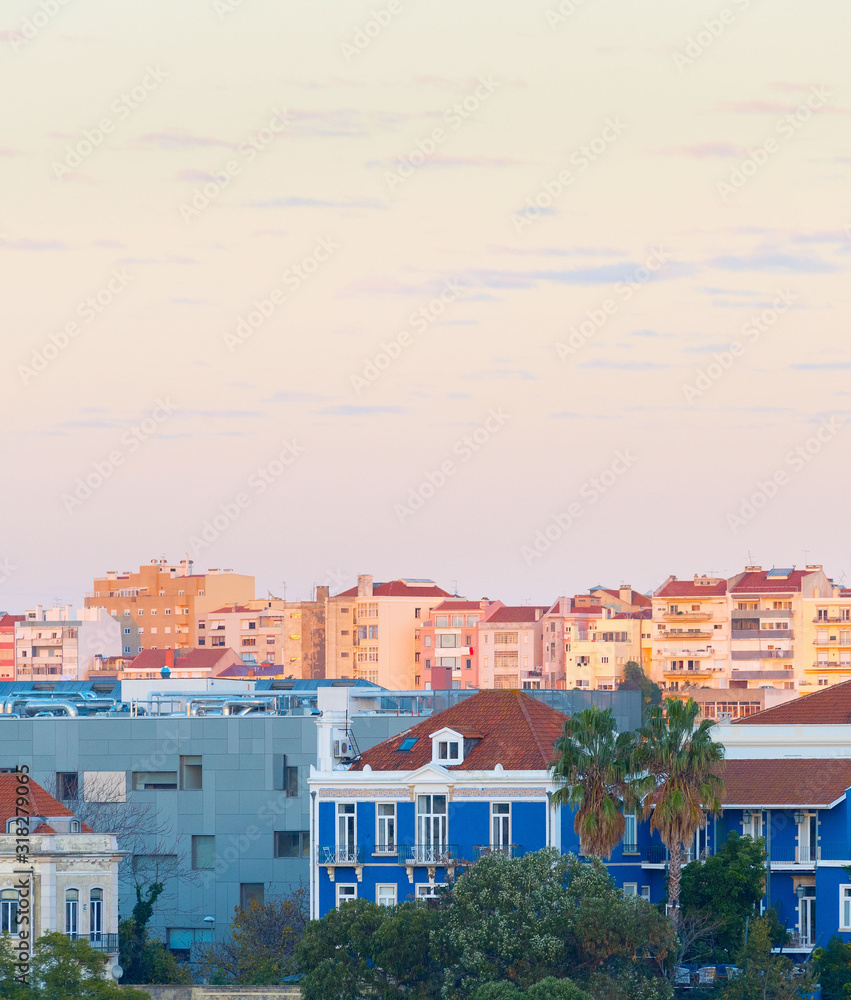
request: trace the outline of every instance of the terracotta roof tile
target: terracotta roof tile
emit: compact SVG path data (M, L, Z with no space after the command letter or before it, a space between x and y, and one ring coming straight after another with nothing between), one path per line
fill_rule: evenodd
M696 583L692 580L672 580L665 584L655 593L655 597L672 597L723 596L727 593L727 580L722 580L712 585Z
M652 603L651 599L640 593L632 589L630 593L629 603L633 606L642 607L651 607ZM613 597L620 598L620 591L613 589L603 588L603 591Z
M27 813L32 816L42 816L54 818L61 817L74 818L74 813L46 791L35 781L29 780L26 796L28 800ZM0 778L0 823L5 831L8 820L16 816L18 780L18 776L13 773L1 773Z
M501 607L496 609L484 618L484 623L499 622L534 622L540 619L547 608L543 606L517 606L513 607Z
M748 593L762 593L799 592L802 587L802 579L809 574L804 570L793 570L788 577L768 578L768 571L752 572L745 572L737 583L732 586L731 593L741 594Z
M499 763L507 770L545 770L555 755L553 745L562 733L566 716L529 695L519 691L486 691L463 699L457 704L419 723L407 731L364 752L351 769L362 770L367 764L374 770L416 770L432 760L432 745L429 736L445 727L464 733L481 732L481 737L456 770L491 770ZM410 751L402 751L398 749L405 739L418 739Z
M384 583L374 583L373 588L373 597L428 597L449 598L454 596L434 584L427 586L409 586L401 580L397 580ZM358 588L355 586L336 595L337 597L358 598ZM362 598L367 601L370 598Z
M740 805L774 807L816 806L825 807L839 799L851 785L851 759L748 759L744 760L727 760L723 775L725 786L723 803L730 806Z
M449 599L443 601L432 609L432 613L438 613L444 611L450 612L453 611L476 611L487 610L481 608L479 601L465 601Z
M844 725L851 724L851 681L846 681L767 709L735 721L734 725L805 725L810 724L833 725Z

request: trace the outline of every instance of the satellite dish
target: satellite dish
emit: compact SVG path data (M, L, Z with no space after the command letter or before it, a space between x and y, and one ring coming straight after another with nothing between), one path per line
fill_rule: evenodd
M111 970L112 977L117 981L121 979L124 973L123 967L117 964Z

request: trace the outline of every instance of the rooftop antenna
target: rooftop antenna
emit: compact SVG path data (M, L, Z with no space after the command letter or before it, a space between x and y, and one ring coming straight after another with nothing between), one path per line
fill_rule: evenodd
M810 550L806 549L803 550L805 557L805 565L809 565L809 560L808 556Z
M457 579L452 581L453 585L453 594L455 597L459 597L458 592Z

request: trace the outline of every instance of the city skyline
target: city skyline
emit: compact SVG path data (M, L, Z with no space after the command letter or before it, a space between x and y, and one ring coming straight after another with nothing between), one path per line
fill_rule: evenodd
M525 7L472 0L463 19L453 4L341 0L286 9L265 0L185 0L177 10L158 0L139 8L36 0L0 16L3 82L15 94L0 141L0 177L17 195L0 216L0 259L8 281L6 355L0 394L6 530L0 546L0 610L82 601L94 573L138 566L159 555L256 575L258 591L307 600L315 584L343 590L366 571L379 580L415 574L468 597L539 603L601 585L651 591L670 573L731 576L745 565L823 565L839 582L850 562L834 531L842 521L841 462L846 458L848 265L851 248L847 66L842 41L851 13L836 0L765 7L747 0L624 10L593 0L544 0Z

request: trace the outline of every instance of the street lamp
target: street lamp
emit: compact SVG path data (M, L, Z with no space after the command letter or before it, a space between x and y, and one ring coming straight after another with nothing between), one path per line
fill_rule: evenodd
M210 931L210 941L212 942L214 939L214 932L215 918L212 916L208 916L203 918L205 923Z
M747 826L751 824L752 816L750 810L745 810L742 815L743 825Z
M801 900L805 897L805 886L801 884L798 884L795 890L798 899Z
M796 810L794 814L794 820L797 825L801 825L804 821L804 813L800 810Z

